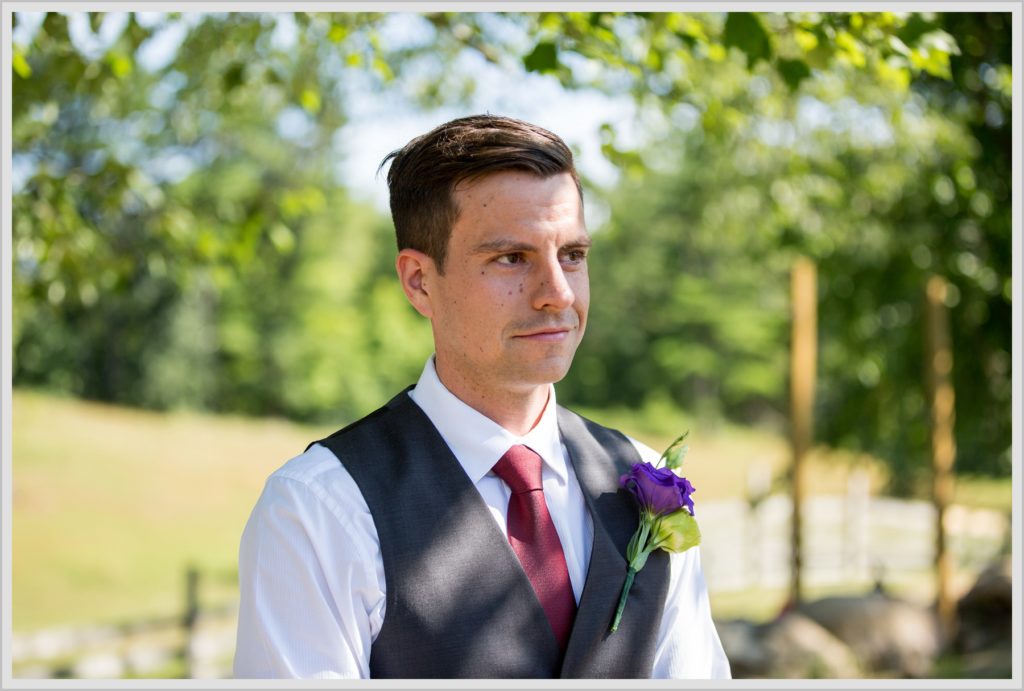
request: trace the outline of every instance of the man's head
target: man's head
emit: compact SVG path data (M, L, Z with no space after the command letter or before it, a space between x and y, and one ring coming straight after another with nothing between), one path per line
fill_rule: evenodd
M400 248L395 265L406 295L415 308L432 322L438 375L452 392L482 412L499 400L546 400L547 386L565 376L585 329L590 296L586 256L591 242L584 221L580 188L569 151L557 136L527 123L488 116L457 120L414 140L393 156L389 179Z
M381 162L381 168L390 161L387 178L398 249L415 249L431 257L440 272L444 273L450 233L460 211L454 193L459 183L502 171L524 171L543 178L567 172L575 183L582 202L582 194L571 151L557 135L530 123L501 116L477 115L450 121L412 140L400 149L392 152Z

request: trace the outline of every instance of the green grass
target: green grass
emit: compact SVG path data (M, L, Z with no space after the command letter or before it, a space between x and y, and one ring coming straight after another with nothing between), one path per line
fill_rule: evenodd
M196 565L208 576L203 589L205 604L216 604L236 597L235 571L239 536L267 476L311 441L333 431L333 427L309 427L278 420L184 413L160 414L18 390L13 393L13 498L12 547L13 627L17 632L55 625L116 622L171 615L182 611L186 567ZM684 429L691 429L685 473L697 488L696 501L711 501L744 495L749 470L759 463L781 479L789 459L786 439L766 431L697 422L671 410L640 411L587 411L592 418L621 429L659 450ZM885 479L880 465L870 458L818 448L809 458L808 485L814 493L843 492L848 472L858 466L867 470L876 491ZM972 480L959 485L958 498L1010 510L1010 481ZM716 616L742 611L770 611L771 594L716 596Z
M330 429L305 427L276 420L258 420L186 413L165 415L55 397L19 390L13 396L12 618L14 631L53 625L117 621L173 614L182 608L185 572L189 564L217 574L235 570L240 533L268 474Z
M1010 482L1008 478L995 478L962 476L957 478L954 494L954 503L981 508L988 508L1010 513L1012 509L1012 495Z

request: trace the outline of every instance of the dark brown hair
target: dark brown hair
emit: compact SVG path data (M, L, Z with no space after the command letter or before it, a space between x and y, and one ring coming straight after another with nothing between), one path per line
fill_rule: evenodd
M502 171L519 170L546 177L562 173L570 173L583 200L579 178L574 166L572 153L561 138L545 129L517 119L488 115L476 115L450 121L412 140L400 149L389 153L381 163L378 172L390 161L387 178L390 194L390 205L399 250L409 248L423 252L434 260L439 272L443 273L449 238L459 212L453 193L460 182Z

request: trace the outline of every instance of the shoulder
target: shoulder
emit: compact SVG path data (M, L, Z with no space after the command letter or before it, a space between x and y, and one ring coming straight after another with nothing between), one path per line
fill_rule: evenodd
M373 435L379 432L377 428L384 419L397 412L412 409L418 409L409 393L415 388L411 384L382 406L372 412L340 429L315 443L331 448L352 438L364 435Z
M637 440L632 437L626 436L629 441L636 449L640 456L642 461L656 465L660 458L661 454L642 442Z
M271 474L268 480L290 480L306 485L328 482L340 464L334 454L319 443L313 443L306 451L292 458Z
M314 443L304 452L288 461L269 476L254 512L278 518L323 526L324 521L337 524L351 532L366 533L368 528L372 529L372 521L368 522L369 510L358 487L346 468L330 450L318 443Z
M661 454L633 437L624 433L620 430L603 425L559 405L559 416L560 424L575 421L580 424L593 436L600 442L605 443L609 440L614 440L618 442L627 442L636 450L643 462L657 463Z

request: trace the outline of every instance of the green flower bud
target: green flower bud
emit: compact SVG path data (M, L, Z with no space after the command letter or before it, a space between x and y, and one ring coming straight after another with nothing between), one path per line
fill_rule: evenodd
M653 533L653 542L657 547L670 552L682 552L692 547L700 544L700 532L696 519L683 507L671 513L663 516L656 523Z

